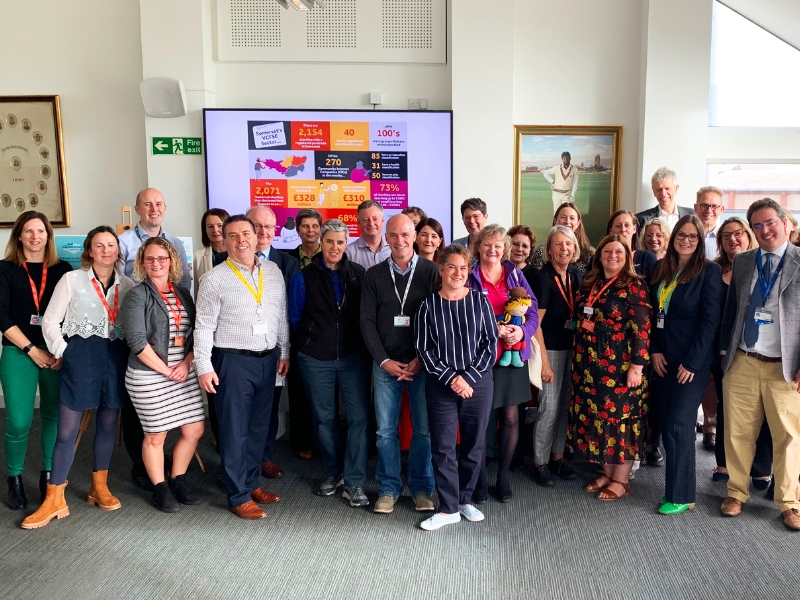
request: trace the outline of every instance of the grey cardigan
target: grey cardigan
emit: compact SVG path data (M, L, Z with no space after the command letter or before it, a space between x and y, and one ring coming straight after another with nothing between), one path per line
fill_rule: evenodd
M134 369L145 370L152 370L137 357L148 343L160 358L167 364L169 341L169 331L172 315L161 298L155 285L148 279L137 285L126 294L121 307L118 321L131 351L127 365ZM190 294L185 288L174 286L175 292L178 296L189 317L190 326L184 345L186 353L193 351L193 335L195 316L195 307Z

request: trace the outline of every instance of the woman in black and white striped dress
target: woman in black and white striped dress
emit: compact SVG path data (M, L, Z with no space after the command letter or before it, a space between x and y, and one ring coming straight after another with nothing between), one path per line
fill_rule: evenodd
M201 392L193 365L193 335L195 308L188 290L178 287L182 269L174 247L165 238L153 237L144 241L137 254L133 273L142 283L133 288L126 297L120 312L120 323L131 351L124 383L144 430L142 456L148 475L155 486L151 503L163 512L176 512L182 504L198 504L199 498L190 493L185 482L185 473L204 429L204 411ZM172 470L169 484L165 481L163 445L167 432L180 426L181 436L174 448Z

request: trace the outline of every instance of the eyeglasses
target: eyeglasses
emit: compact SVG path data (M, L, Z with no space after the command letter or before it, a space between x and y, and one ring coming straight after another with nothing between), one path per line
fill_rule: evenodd
M683 232L676 232L675 235L676 240L681 241L688 239L691 243L697 242L699 238L699 234L693 233L687 234Z
M719 204L709 204L701 203L696 205L702 210L711 210L715 212L716 212L722 208L723 208L723 206Z
M728 240L732 237L737 239L741 239L745 234L745 229L740 229L730 232L725 232L720 235L723 240Z
M157 262L160 264L164 264L170 260L170 257L166 256L164 257L146 257L144 260L145 263L151 265Z
M256 230L260 230L263 229L267 231L273 231L277 228L276 227L275 225L266 225L257 223L253 223Z
M760 231L765 227L769 228L773 227L779 223L782 219L771 219L761 223L753 224L751 228L755 231Z

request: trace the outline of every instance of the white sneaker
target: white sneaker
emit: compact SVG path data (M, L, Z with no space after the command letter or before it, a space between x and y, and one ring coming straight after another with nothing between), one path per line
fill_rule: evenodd
M456 523L461 520L461 513L446 514L437 513L432 516L421 523L420 527L425 530L430 531L437 530L443 526Z
M464 505L459 505L459 513L465 517L468 521L472 522L476 522L483 521L485 517L483 513L478 509L474 506L470 504Z

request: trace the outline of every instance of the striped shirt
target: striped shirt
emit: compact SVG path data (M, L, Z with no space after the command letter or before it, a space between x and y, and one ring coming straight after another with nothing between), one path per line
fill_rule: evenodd
M429 296L420 306L415 327L415 344L417 353L426 371L437 377L440 382L448 386L457 375L462 375L474 384L493 366L498 339L497 324L491 307L487 299L479 292L471 290L462 300L446 300L438 292Z
M195 360L198 376L213 371L211 356L212 347L246 350L260 352L278 347L280 359L289 359L289 334L285 283L279 267L271 261L260 261L256 258L255 268L251 271L238 263L233 263L254 290L258 290L259 272L263 269L263 288L260 306L227 262L214 267L202 277L198 292L195 331ZM253 327L258 324L267 324L266 334L253 334Z

